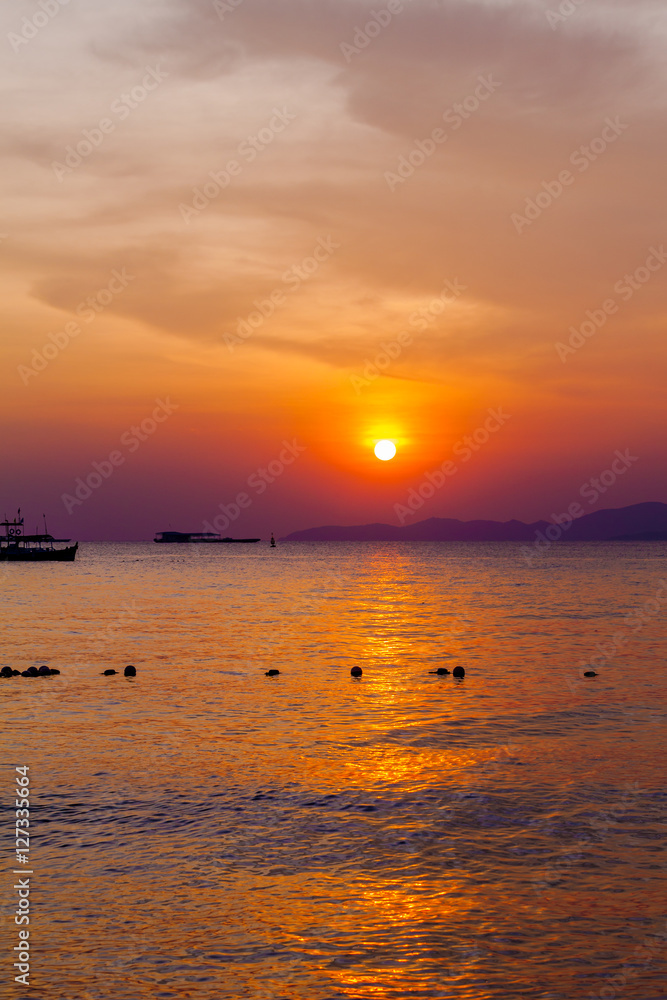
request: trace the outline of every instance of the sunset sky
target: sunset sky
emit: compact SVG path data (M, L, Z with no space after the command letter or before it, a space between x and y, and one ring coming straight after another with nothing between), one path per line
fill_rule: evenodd
M229 534L279 534L324 523L397 522L394 509L429 472L452 460L458 470L416 516L537 520L568 508L584 484L611 466L615 451L629 449L637 459L599 501L596 508L667 499L664 436L666 225L665 211L667 11L662 0L376 0L40 0L6 0L2 8L3 203L0 218L3 312L1 514L22 507L31 523L45 512L55 533L82 539L149 539L157 529L200 530L244 493L250 502L229 524ZM506 415L483 437L468 460L463 442L489 421L489 411ZM380 437L395 440L398 455L379 463L372 448Z

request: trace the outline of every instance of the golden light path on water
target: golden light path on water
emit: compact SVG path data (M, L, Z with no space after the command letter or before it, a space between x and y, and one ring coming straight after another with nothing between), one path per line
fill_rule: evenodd
M71 567L8 567L3 597L12 626L2 654L11 666L50 664L63 672L42 682L18 678L0 684L11 754L30 765L34 792L34 855L40 894L31 928L39 947L33 968L36 992L118 1000L154 998L334 1000L427 998L571 1000L605 995L614 976L626 976L627 996L658 997L664 973L664 779L660 737L664 711L665 616L653 612L639 632L628 630L623 618L659 592L664 545L562 546L527 568L516 545L314 544L245 547L85 546ZM577 666L623 627L629 640L593 682L581 682ZM137 665L137 679L101 677L102 669ZM464 664L464 681L432 672ZM353 665L364 668L360 680L349 677Z

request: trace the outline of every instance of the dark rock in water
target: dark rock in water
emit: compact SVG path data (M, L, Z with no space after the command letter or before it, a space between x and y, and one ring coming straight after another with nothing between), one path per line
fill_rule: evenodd
M132 665L128 665L124 670L124 677L135 677L137 672L135 667Z
M52 668L50 671L51 676L56 675L60 675L61 673L62 672L58 669Z
M12 676L20 676L21 674L21 672L17 670L12 670Z
M41 675L45 676L49 676L51 672L50 668L46 665L42 665L37 672Z
M446 668L440 667L442 668L436 668L438 669L434 672L438 675L449 675L450 671Z
M23 676L35 677L39 677L39 670L33 666L28 668L26 672L24 672Z
M598 676L597 672L592 670L590 671L585 671L584 673L584 677L594 677Z
M3 667L0 671L0 677L9 678L13 676L13 670L9 667Z
M118 672L114 669L108 669L103 672L103 676L107 676L116 675Z
M276 676L280 674L280 671L277 669L271 669L265 673L265 676L269 677Z
M453 677L458 678L463 678L465 675L465 670L462 666L458 666L454 668L452 673Z
M358 677L362 676L363 672L362 668L357 666L356 666L352 668L351 669L350 674L354 677Z

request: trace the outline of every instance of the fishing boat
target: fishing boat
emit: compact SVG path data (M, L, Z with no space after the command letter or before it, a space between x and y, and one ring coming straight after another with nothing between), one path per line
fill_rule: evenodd
M44 522L44 533L37 533L29 535L24 533L24 519L19 508L17 516L11 522L6 518L4 522L0 522L0 528L5 527L5 536L0 535L0 561L42 562L47 561L69 562L74 561L78 547L78 542L73 545L67 545L63 548L56 548L56 544L67 543L71 539L56 539L48 532L45 519Z
M163 531L157 533L153 542L164 543L255 543L261 540L258 538L241 538L223 537L217 534L210 532L189 532Z

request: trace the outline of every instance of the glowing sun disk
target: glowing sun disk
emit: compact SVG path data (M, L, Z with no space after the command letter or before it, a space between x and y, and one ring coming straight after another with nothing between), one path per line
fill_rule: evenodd
M394 458L396 454L396 447L393 441L385 439L379 441L375 444L374 451L377 458L382 461L388 461Z

